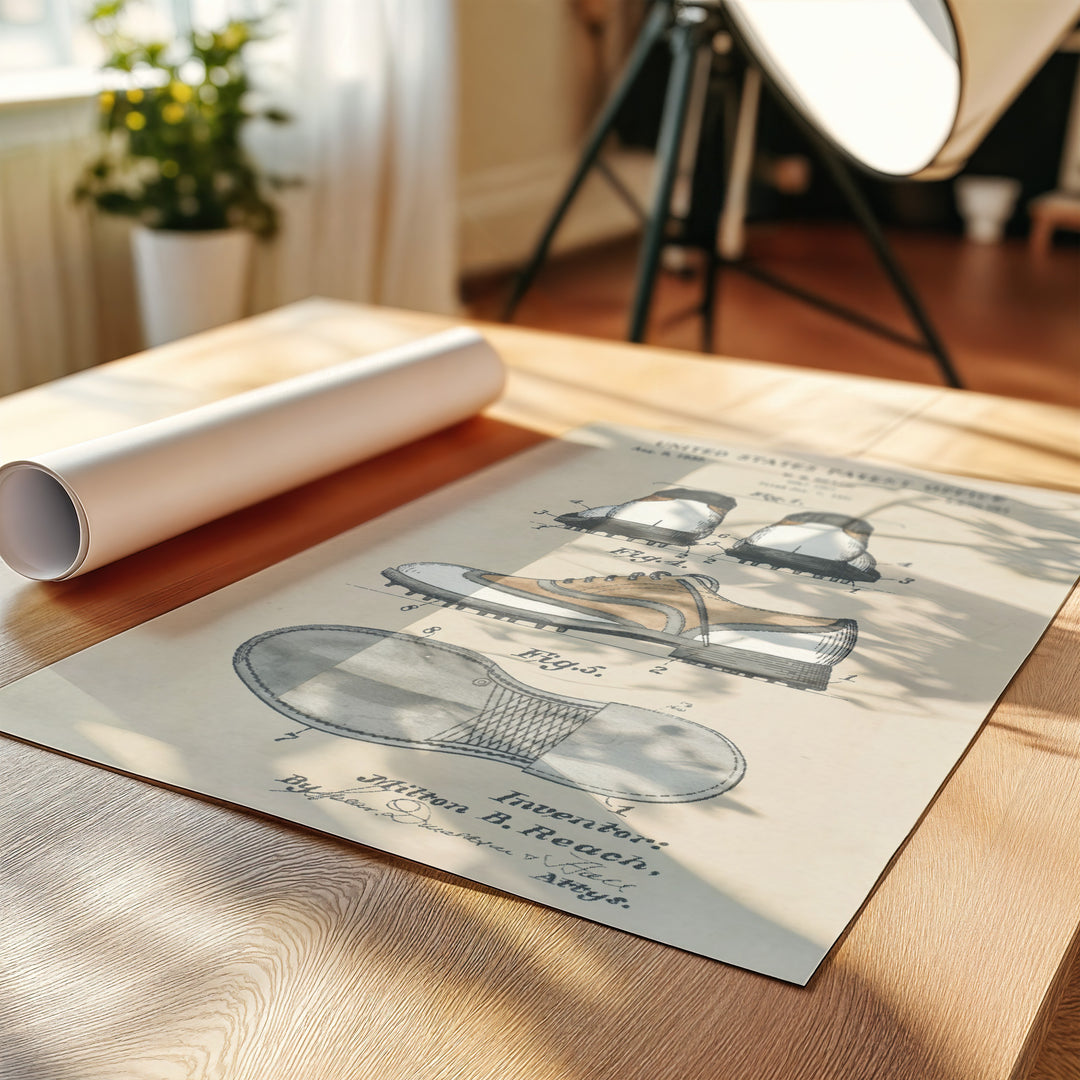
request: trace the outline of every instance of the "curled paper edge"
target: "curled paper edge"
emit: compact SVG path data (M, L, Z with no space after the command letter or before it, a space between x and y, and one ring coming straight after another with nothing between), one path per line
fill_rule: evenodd
M0 556L14 571L34 580L65 581L234 511L425 436L475 414L500 396L505 380L503 364L489 343L476 331L461 327L262 387L133 428L0 466Z

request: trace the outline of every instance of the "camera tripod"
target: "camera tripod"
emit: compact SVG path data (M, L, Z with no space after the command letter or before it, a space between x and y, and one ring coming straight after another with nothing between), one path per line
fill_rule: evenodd
M789 282L744 257L741 250L741 229L752 160L757 97L763 76L744 49L732 47L721 53L714 48L714 39L723 32L738 44L723 10L723 0L654 0L639 32L619 80L598 115L571 178L545 226L528 262L517 277L502 316L509 321L539 272L557 230L587 176L595 165L641 216L644 226L627 337L632 343L644 340L663 247L700 247L704 253L703 296L700 307L703 351L713 351L718 273L722 267L742 272L776 289L889 340L932 355L947 386L963 387L948 353L889 244L867 200L838 151L792 108L792 115L837 186L920 336L909 336L848 307ZM656 177L651 212L645 213L599 158L621 109L640 78L650 52L667 37L671 52L671 66L656 147ZM686 160L687 120L695 88L706 84L711 73L722 88L723 108L722 141L696 117L698 147L689 147L696 157L703 137L721 144L711 148L720 159L721 175L706 196L702 216L712 224L706 239L694 241L673 231L672 198L680 162Z

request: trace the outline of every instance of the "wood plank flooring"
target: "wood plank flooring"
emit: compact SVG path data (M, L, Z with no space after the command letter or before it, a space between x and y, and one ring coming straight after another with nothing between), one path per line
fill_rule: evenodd
M1080 406L1080 246L1061 241L1043 258L1034 257L1021 237L990 246L975 245L949 234L896 230L888 234L895 250L944 341L967 388L1007 396ZM928 355L879 338L732 270L720 279L714 351L739 357L929 383L941 381L936 365ZM764 268L910 334L910 326L902 306L857 228L847 224L787 223L750 225L747 253ZM524 326L619 340L625 339L636 271L638 241L632 238L549 261L512 320ZM693 309L701 300L701 274L661 271L655 292L647 339L650 344L700 351L700 322ZM498 320L509 288L510 274L465 283L466 307L472 317Z

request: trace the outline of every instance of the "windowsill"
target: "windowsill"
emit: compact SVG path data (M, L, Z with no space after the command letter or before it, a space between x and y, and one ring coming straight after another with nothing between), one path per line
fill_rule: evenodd
M102 75L96 70L71 66L37 71L0 75L0 109L82 100L94 97L102 88Z

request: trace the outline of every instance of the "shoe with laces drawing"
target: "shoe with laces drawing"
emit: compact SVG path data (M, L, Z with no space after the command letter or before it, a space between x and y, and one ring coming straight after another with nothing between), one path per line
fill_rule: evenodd
M642 498L615 505L599 506L561 515L555 519L567 528L660 543L685 545L695 543L712 533L736 504L734 499L714 492L687 488L670 488Z
M484 655L448 643L372 628L330 625L276 628L244 642L234 654L234 670L256 696L292 721L331 733L378 744L463 755L514 765L529 775L596 794L646 802L688 802L711 798L736 786L745 771L744 757L731 741L705 726L632 706L573 698L546 692L517 681Z
M778 522L758 530L747 538L736 542L726 553L744 562L761 563L848 581L877 582L880 576L874 559L866 549L873 527L865 520L841 514L822 512L798 512L787 516Z
M743 675L756 676L807 689L826 689L833 666L851 652L858 634L855 620L802 615L744 606L721 596L717 580L703 574L634 573L628 576L610 575L558 580L517 577L446 563L410 563L382 571L390 583L443 603L499 617L529 622L537 626L598 632L674 647L671 657Z

